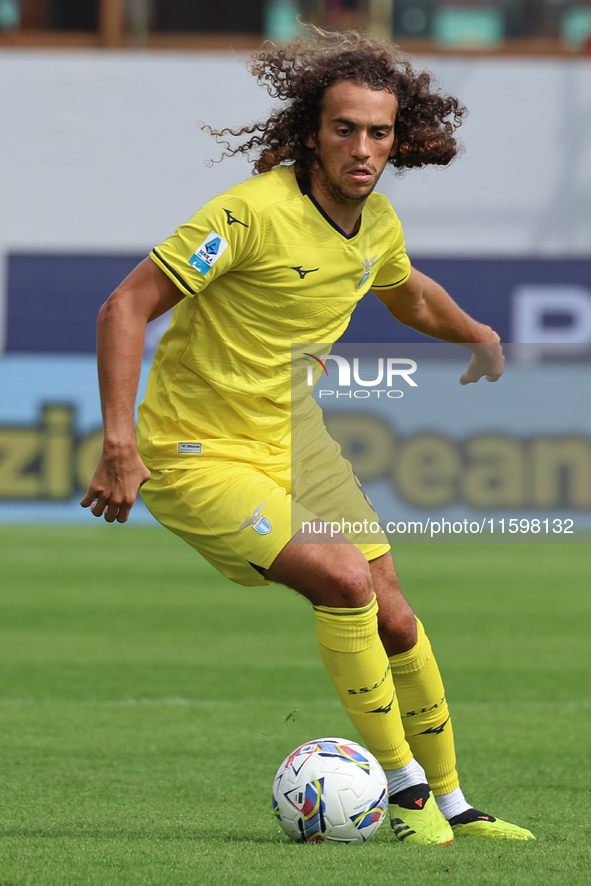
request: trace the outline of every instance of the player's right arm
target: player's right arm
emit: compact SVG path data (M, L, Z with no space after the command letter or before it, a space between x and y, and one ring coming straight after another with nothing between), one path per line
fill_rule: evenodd
M89 507L96 517L104 516L107 522L126 522L140 487L149 479L150 473L138 454L135 433L135 402L140 374L146 325L177 304L183 296L177 287L148 257L124 280L100 309L97 326L97 347L99 379L104 429L103 450L87 492L81 502L82 507Z

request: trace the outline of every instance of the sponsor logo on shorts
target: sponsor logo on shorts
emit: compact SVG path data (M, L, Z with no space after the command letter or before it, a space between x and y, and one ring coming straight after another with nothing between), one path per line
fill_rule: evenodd
M253 514L244 521L240 526L238 530L239 531L250 526L260 535L268 535L272 530L272 525L268 519L261 513L266 503L266 499L254 510Z
M201 244L197 248L192 256L189 258L188 263L199 271L204 275L209 271L218 260L228 246L228 241L219 235L216 231L212 230Z
M200 454L202 449L202 444L194 442L178 442L178 450L179 454Z

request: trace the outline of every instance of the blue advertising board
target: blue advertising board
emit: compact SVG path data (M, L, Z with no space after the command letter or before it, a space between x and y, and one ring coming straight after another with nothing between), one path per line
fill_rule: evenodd
M123 278L144 258L146 254L21 254L8 256L6 353L94 353L96 317L100 306ZM527 300L537 322L536 330L560 334L579 325L584 340L591 341L591 260L507 259L440 259L416 257L412 260L416 268L441 283L467 312L497 330L503 341L525 340L515 322L513 304L524 289L539 296L538 303ZM425 337L389 318L385 308L374 295L368 295L360 303L342 340L346 342L425 341ZM578 295L578 309L574 312L568 296L574 290Z
M437 513L444 516L483 514L475 499L477 472L488 470L494 488L506 490L505 516L520 514L536 519L540 510L557 519L574 513L578 527L586 528L589 503L579 495L591 486L591 428L587 420L588 364L580 342L591 342L591 260L449 260L417 259L414 266L441 282L467 311L497 329L504 340L533 340L519 336L535 333L542 340L564 342L560 357L571 361L570 369L536 370L540 355L533 346L529 358L514 366L494 395L501 398L496 417L466 427L462 410L474 395L470 394L457 404L452 368L425 366L432 358L426 339L389 318L381 302L371 295L362 300L340 344L392 342L427 348L421 359L421 395L436 379L447 380L446 395L434 394L417 413L417 422L402 426L409 399L374 401L323 395L329 430L342 429L348 455L364 455L357 470L388 514L402 511L411 519L421 515L420 496L431 510L435 504L426 493L420 458L450 459L459 469L447 486L455 492ZM87 517L77 504L92 474L101 448L101 420L95 357L95 325L100 304L144 255L16 254L9 257L6 352L0 359L0 520L81 520ZM392 469L371 462L378 439L382 439L382 454L392 448ZM488 468L475 466L473 454L483 446L482 435L488 435ZM166 317L149 326L147 356L153 351ZM523 404L537 404L533 422L523 425ZM535 479L523 479L516 467L529 468L539 466ZM495 492L482 488L482 500L490 510ZM150 519L140 503L134 512L136 520ZM409 476L417 478L417 492L403 486ZM139 388L142 392L150 362L146 359ZM524 484L522 497L515 497L519 482ZM554 478L551 490L543 476ZM572 366L572 361L583 358L579 367Z

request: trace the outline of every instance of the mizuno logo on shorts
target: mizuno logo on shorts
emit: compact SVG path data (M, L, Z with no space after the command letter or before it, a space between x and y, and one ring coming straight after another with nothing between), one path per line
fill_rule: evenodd
M189 442L184 443L180 442L178 444L178 454L200 454L202 447L201 443Z

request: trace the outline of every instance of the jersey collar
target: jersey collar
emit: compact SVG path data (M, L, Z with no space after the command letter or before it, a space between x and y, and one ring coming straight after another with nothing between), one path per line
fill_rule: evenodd
M362 219L361 218L357 230L350 234L348 234L339 226L333 220L318 202L313 195L308 181L296 177L299 188L302 194L310 199L313 204L326 221L343 237L348 240L355 238L360 233Z

